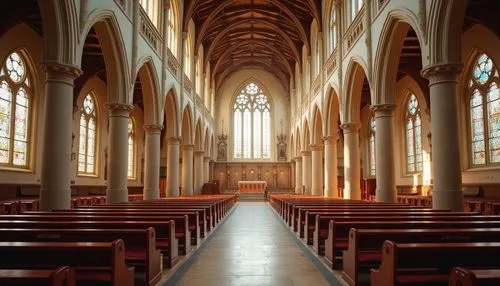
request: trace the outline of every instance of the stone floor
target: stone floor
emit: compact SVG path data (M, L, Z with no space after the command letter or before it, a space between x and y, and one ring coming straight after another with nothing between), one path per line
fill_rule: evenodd
M299 285L313 286L320 285L330 285L312 261L297 244L295 240L266 203L262 202L240 202L238 206L208 242L201 252L188 267L181 277L177 285L190 286L201 285L205 286L214 285L220 286L227 285L284 285L288 286Z

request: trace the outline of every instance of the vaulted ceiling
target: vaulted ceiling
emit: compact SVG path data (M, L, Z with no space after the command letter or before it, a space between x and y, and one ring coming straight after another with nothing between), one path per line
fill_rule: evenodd
M285 88L288 88L295 69L295 62L302 64L302 46L310 47L310 28L312 21L316 18L321 28L321 0L187 0L185 2L184 29L186 32L190 18L194 20L196 30L195 53L202 43L204 49L205 66L210 63L211 72L216 87L235 71L245 68L256 68L265 70L277 76L281 81Z

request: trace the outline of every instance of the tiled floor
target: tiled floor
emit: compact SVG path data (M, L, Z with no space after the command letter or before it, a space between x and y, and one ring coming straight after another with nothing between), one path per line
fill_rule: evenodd
M182 277L178 285L189 286L201 285L205 286L214 285L220 286L227 285L284 285L288 286L301 285L312 286L329 285L322 274L298 246L267 204L263 202L240 202L238 206L206 246L202 253L195 260Z

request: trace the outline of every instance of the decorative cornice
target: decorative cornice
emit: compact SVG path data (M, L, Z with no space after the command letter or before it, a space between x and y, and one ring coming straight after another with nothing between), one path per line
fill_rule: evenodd
M344 131L345 134L349 133L353 133L358 132L358 131L361 127L361 123L359 122L352 122L348 123L345 123L340 126Z
M456 76L461 71L463 67L463 63L441 63L437 64L431 65L422 69L421 74L422 77L427 78L430 82L430 84L433 84L441 82L445 82L456 81Z
M381 117L393 117L396 106L395 104L379 104L377 105L373 105L369 108L374 112L375 112L375 116L376 118Z
M337 134L333 135L331 135L325 136L323 137L324 145L331 145L337 143L338 139L339 139L339 135Z
M200 156L200 157L204 155L205 153L205 151L203 150L196 150L195 152L194 150L194 155L196 156Z
M78 66L62 63L55 61L45 61L40 63L41 69L46 73L56 73L61 74L75 78L79 77L83 72L82 71Z
M109 102L104 105L111 111L125 111L129 112L133 110L134 108L134 106L129 104L120 103L116 102Z
M146 132L146 133L150 133L154 134L157 133L161 133L161 131L163 128L163 126L159 124L153 124L149 125L144 125L144 127L143 127Z
M169 137L167 141L168 143L168 145L179 145L181 141L181 137L175 136L171 137Z
M194 144L184 144L186 145L182 145L182 149L188 151L193 150L194 148Z

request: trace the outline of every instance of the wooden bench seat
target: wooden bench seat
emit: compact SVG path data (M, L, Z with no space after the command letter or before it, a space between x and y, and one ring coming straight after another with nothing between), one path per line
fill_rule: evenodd
M53 269L60 266L68 266L74 269L77 282L82 282L83 285L98 282L106 282L114 286L134 286L134 268L126 266L125 259L125 245L123 240L116 240L112 242L0 242L0 255L3 259L0 260L0 269Z
M378 267L382 258L381 248L385 240L390 240L399 243L420 243L424 242L428 243L451 242L500 242L500 228L478 229L471 228L461 229L360 229L351 228L349 235L348 248L343 254L343 268L342 277L351 285L363 285L366 283L361 283L360 274L369 273L370 267Z
M329 222L328 237L325 241L325 254L324 258L326 263L333 268L339 267L336 263L337 257L339 262L342 262L341 257L343 250L347 250L348 246L348 237L350 228L363 229L438 229L486 228L500 228L500 221L405 221L357 221L339 222L332 220Z
M475 268L496 268L500 267L500 242L453 243L397 243L390 241L385 241L382 248L382 262L379 268L371 270L371 285L374 286L434 285L438 286L441 285L446 286L449 282L449 276L453 267L457 266Z
M454 267L451 272L448 286L496 286L500 285L500 269L471 269L460 267Z
M52 270L37 270L15 269L0 269L0 285L5 286L27 286L25 285L34 286L76 286L76 280L74 270L66 265Z
M0 229L0 241L11 242L19 241L24 242L80 242L83 240L87 242L111 242L118 239L123 239L126 248L125 257L127 265L134 266L137 274L138 270L146 274L146 281L148 285L154 285L161 279L161 251L156 248L156 237L154 228L150 227L145 229L39 229ZM164 251L164 265L171 267L177 262L179 258L177 254L177 244L173 242L169 247L168 251ZM171 238L174 242L176 238Z

